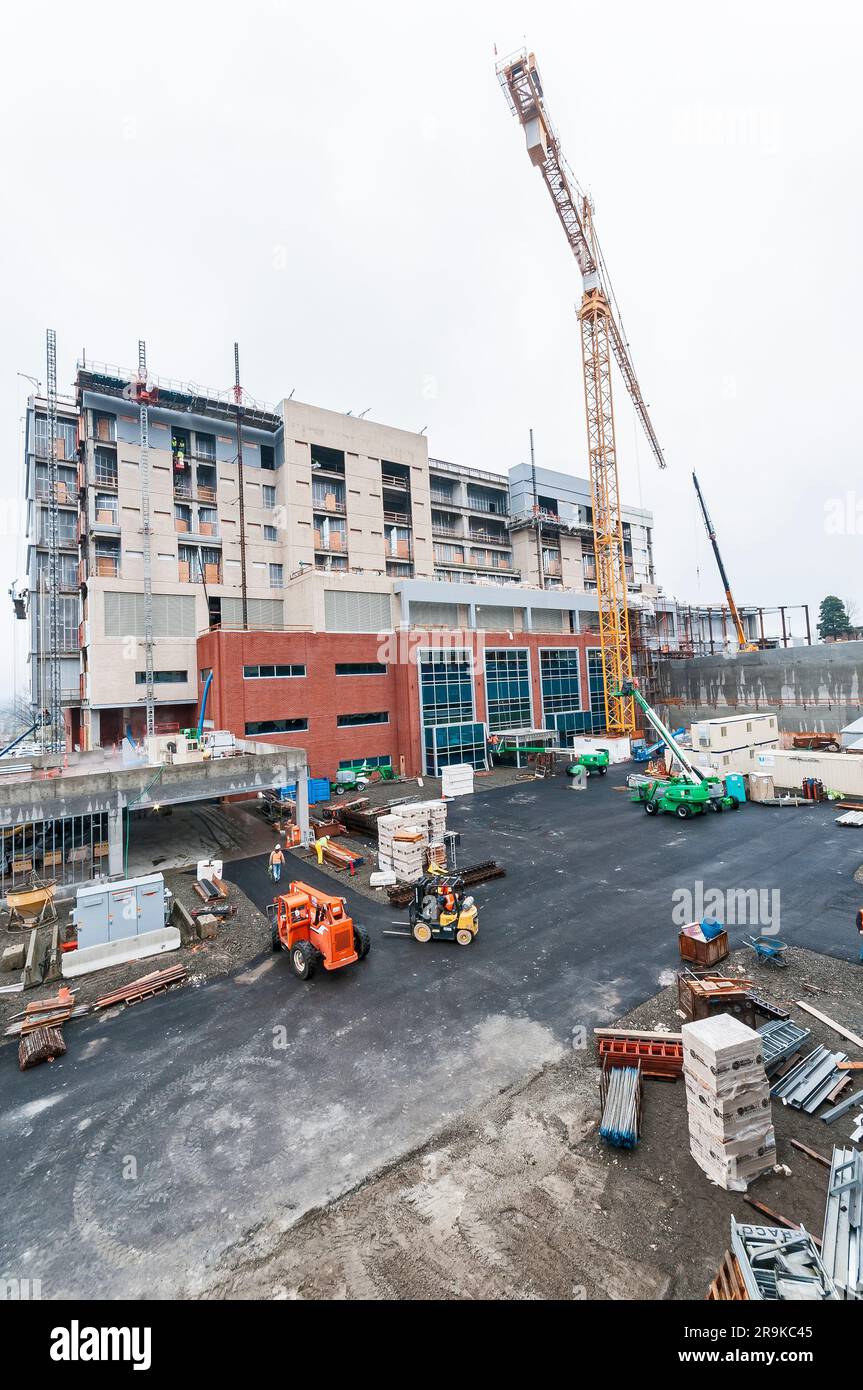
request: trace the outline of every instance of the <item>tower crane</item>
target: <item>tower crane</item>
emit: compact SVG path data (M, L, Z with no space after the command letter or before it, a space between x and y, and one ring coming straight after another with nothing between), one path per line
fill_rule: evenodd
M736 632L739 650L749 652L757 650L756 646L747 640L740 615L731 590L730 583L719 549L717 539L697 477L693 470L692 478L708 536L715 556L729 609Z
M535 55L524 50L498 63L497 74L510 106L525 131L528 155L541 173L582 274L583 296L578 313L581 333L600 636L606 727L610 735L628 736L635 732L635 713L632 698L617 700L611 694L624 688L624 682L633 677L612 392L611 361L615 361L660 469L666 464L638 382L594 226L592 203L571 174L547 110Z

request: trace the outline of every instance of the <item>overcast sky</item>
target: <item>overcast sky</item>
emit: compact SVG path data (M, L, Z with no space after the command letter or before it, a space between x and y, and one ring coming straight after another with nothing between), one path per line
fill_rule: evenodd
M720 585L695 506L690 471L699 472L740 603L812 603L833 591L863 608L860 357L857 346L861 296L861 22L851 4L729 3L490 4L319 3L150 1L143 9L84 0L8 8L0 57L4 216L0 218L2 491L5 508L0 636L7 651L13 627L4 589L24 568L24 546L7 524L21 483L20 423L29 387L18 371L44 379L45 327L57 329L61 390L69 390L78 354L128 367L145 337L152 373L227 388L233 381L232 341L240 340L245 386L273 403L286 395L415 430L427 425L432 455L502 472L526 457L532 425L539 464L585 475L586 449L577 320L580 278L538 171L532 169L494 73L495 58L529 43L540 63L548 106L575 174L595 198L596 220L640 378L669 466L659 473L619 382L615 381L623 499L654 509L658 581L684 601L720 601ZM16 662L4 662L3 679L25 680L22 641Z

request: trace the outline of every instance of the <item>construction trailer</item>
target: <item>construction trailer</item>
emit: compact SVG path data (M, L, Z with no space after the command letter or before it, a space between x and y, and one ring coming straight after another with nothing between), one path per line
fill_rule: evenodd
M771 712L757 712L730 715L694 722L691 727L691 741L695 761L712 767L723 776L729 773L747 774L757 769L756 759L759 752L768 752L779 748L778 715Z

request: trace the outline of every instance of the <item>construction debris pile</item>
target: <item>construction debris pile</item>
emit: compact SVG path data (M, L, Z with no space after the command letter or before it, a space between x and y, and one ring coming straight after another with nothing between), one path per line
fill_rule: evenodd
M764 1066L760 1035L731 1015L723 1014L685 1025L682 1029L684 1078L686 1094L691 1155L710 1179L727 1190L745 1191L750 1181L773 1166L775 1151L775 1139L770 1106L770 1090Z

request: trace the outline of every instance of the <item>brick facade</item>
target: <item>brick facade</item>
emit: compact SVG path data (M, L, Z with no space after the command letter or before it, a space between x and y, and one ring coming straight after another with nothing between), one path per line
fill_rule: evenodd
M451 649L448 633L402 633L390 637L393 647L381 654L381 640L376 634L357 634L211 631L198 638L199 693L203 690L202 670L214 672L205 716L214 726L236 734L306 749L312 775L333 777L341 762L388 755L397 771L403 757L406 776L423 774L419 682L415 649L439 643L444 650ZM475 667L482 648L528 649L534 726L543 727L539 658L540 648L578 648L583 705L590 707L586 649L600 645L597 634L497 633L462 633L474 653ZM247 723L294 718L309 720L306 731L246 735ZM244 679L243 667L263 665L304 666L305 676ZM337 716L387 710L389 723L342 728L337 725ZM386 660L386 675L335 675L336 663L372 663ZM478 669L474 674L475 720L487 721L484 674Z

